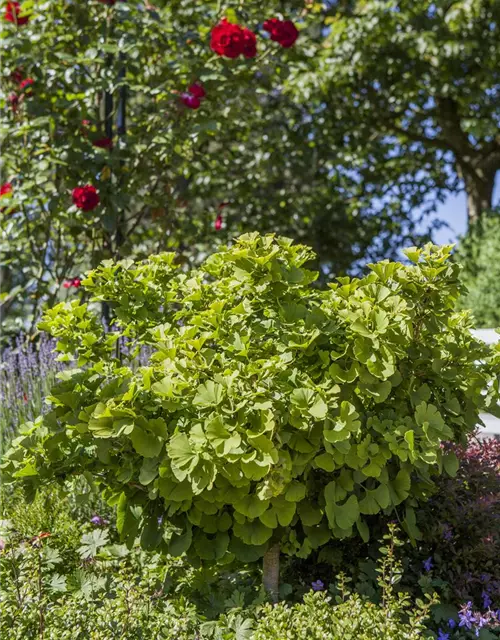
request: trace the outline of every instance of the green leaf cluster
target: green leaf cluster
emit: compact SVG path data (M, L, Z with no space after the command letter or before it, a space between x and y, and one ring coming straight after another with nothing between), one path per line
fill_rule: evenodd
M435 474L456 472L457 460L441 446L448 441L462 441L477 425L479 412L498 395L496 382L485 396L483 392L499 373L499 355L471 335L469 314L453 310L460 293L459 267L449 261L450 246L408 250L410 265L386 261L370 265L366 278L341 278L324 291L314 286L317 274L308 268L312 250L281 237L248 234L206 259L201 267L186 274L175 270L171 256L154 256L142 263L104 263L84 280L92 297L89 303L60 304L46 314L42 326L58 338L62 358L77 360L51 392L49 412L24 429L7 454L3 473L30 488L80 472L101 485L108 504L117 506L117 529L128 546L139 536L142 546L207 562L229 563L235 558L250 561L261 557L269 543L280 542L284 552L303 557L332 538L370 537L370 516L396 511L411 537L418 538L414 507L432 491ZM91 311L95 301L105 301L115 313L115 323L106 334ZM116 344L124 337L130 340L132 354L147 346L151 354L147 363L137 368L133 356L117 355Z

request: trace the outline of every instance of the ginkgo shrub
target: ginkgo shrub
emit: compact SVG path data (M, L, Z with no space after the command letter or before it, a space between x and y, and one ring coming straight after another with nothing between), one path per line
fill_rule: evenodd
M47 399L50 411L25 427L6 456L2 471L10 479L24 483L29 494L42 484L81 475L100 486L109 504L117 506L117 526L123 540L130 546L139 536L142 546L176 556L185 553L192 562L252 562L264 557L264 585L276 596L280 553L305 557L332 538L369 537L371 517L394 512L410 536L419 538L413 507L432 492L434 475L457 473L458 459L442 443L463 441L476 427L480 410L497 401L497 352L471 336L469 313L453 310L460 291L459 266L448 262L450 246L406 250L411 265L386 261L369 266L369 274L361 279L342 278L324 291L314 286L317 274L305 268L313 251L286 238L249 234L208 258L199 269L184 274L176 269L173 253L153 256L142 263L105 261L81 282L91 301L62 303L47 312L40 327L57 338L61 359L71 363ZM109 304L116 322L106 332L97 314L98 301ZM152 353L146 366L138 367L134 356L145 347ZM119 345L128 340L127 354L120 353Z

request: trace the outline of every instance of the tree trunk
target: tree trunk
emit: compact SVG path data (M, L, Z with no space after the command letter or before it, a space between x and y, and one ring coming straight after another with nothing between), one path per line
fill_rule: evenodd
M496 171L487 172L478 172L474 175L464 174L464 180L467 196L467 208L469 227L480 219L483 212L491 209L495 182Z
M279 594L279 564L280 548L279 544L275 544L266 551L263 560L263 583L264 587L269 594L273 602L278 602Z

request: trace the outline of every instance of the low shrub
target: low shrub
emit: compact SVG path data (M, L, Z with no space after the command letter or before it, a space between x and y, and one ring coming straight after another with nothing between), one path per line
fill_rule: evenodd
M422 505L418 514L418 519L422 533L422 539L419 544L420 568L426 575L420 579L420 585L425 588L439 588L445 601L461 606L464 602L471 601L475 608L483 610L500 608L500 580L499 569L500 547L500 441L490 440L471 444L468 448L455 450L461 462L456 478L439 478L438 491L427 503Z

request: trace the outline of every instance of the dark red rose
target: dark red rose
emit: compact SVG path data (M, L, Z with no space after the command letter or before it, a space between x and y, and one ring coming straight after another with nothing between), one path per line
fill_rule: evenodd
M93 146L106 149L112 149L113 145L113 143L112 138L106 137L102 137L97 139L92 142Z
M10 74L10 78L14 83L19 84L22 82L23 78L23 73L21 68L17 68Z
M272 40L278 42L282 47L287 48L291 47L294 44L298 37L299 33L293 22L289 20L283 21L276 18L273 18L265 21L263 26L264 30L269 32Z
M255 34L251 31L245 27L242 29L243 37L243 47L242 51L243 55L247 58L254 58L257 54L257 43Z
M15 1L8 1L6 4L5 12L4 16L5 20L18 25L23 25L27 23L30 17L22 14L22 9L19 2Z
M218 214L215 221L214 226L215 230L217 231L221 230L223 221L222 214Z
M206 93L202 85L198 83L192 83L188 88L188 93L200 99L201 99L205 98L206 94Z
M19 105L19 97L16 93L12 92L8 97L8 101L11 106L13 112L16 112Z
M72 195L73 203L80 209L87 212L96 208L100 204L100 199L95 187L91 185L87 185L80 187L73 189Z
M256 39L255 34L248 29L235 24L229 23L225 17L221 22L212 29L211 36L211 49L220 56L224 56L230 58L236 58L242 54L249 58L255 57L256 53Z
M195 110L199 108L201 104L201 102L200 98L189 93L185 93L181 95L181 100L184 105L189 108Z

